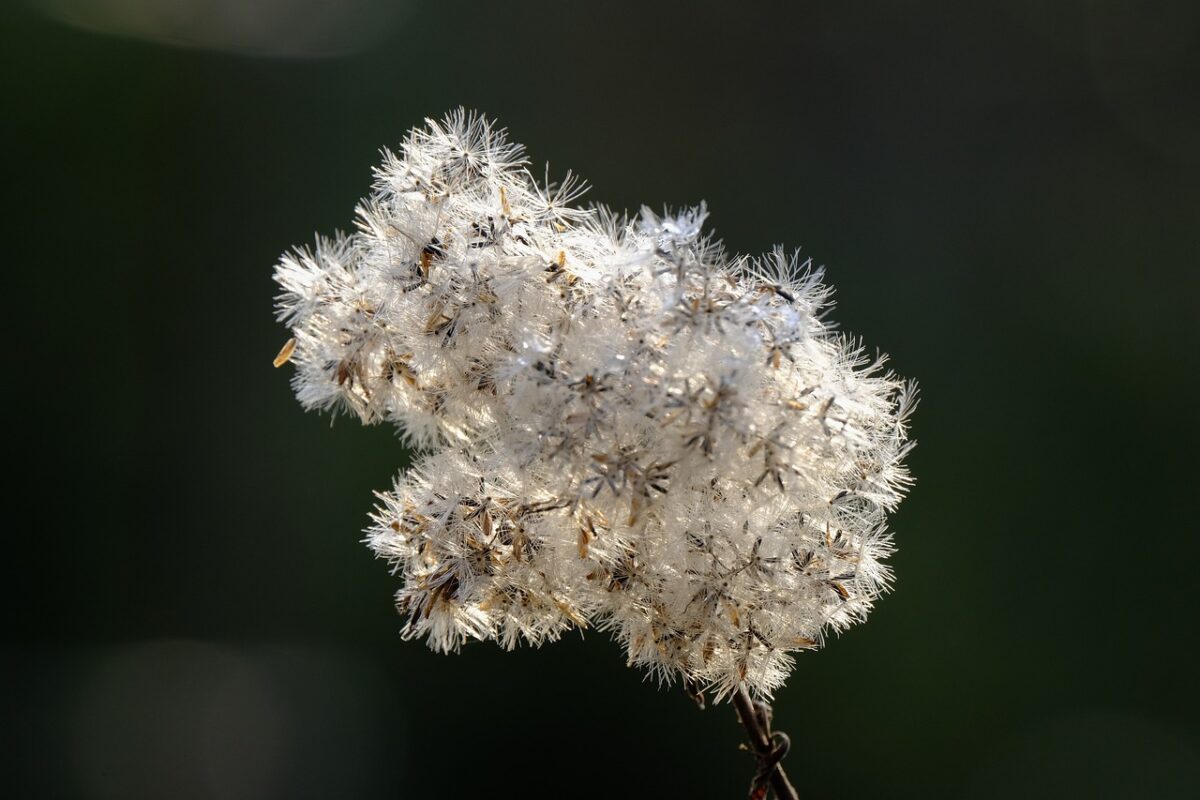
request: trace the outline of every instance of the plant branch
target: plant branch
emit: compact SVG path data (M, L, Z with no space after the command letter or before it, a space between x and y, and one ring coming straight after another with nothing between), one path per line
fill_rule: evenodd
M758 770L751 787L750 800L764 800L768 783L779 800L798 800L797 792L779 763L790 747L789 737L780 732L772 732L770 728L771 719L770 706L762 702L755 702L750 696L745 686L740 684L732 698L740 721L746 731L752 748L758 760Z

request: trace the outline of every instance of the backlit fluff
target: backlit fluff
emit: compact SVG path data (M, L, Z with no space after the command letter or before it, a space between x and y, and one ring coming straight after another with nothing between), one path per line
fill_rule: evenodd
M794 661L789 653L821 646L824 635L863 619L892 576L883 559L893 550L885 519L899 502L909 479L901 461L910 447L905 425L915 394L852 341L834 334L822 316L830 299L819 269L777 250L759 259L731 258L704 227L706 208L633 219L573 205L584 187L570 175L558 185L534 180L520 148L484 118L457 112L411 132L397 153L386 152L370 194L357 208L357 230L284 256L277 268L279 317L293 330L294 389L305 408L350 412L366 423L395 422L417 453L414 463L380 499L365 541L402 579L397 598L406 636L424 638L436 650L453 651L471 639L494 640L506 648L555 639L574 627L612 630L633 663L668 681L679 677L723 696L740 683L765 696L784 681Z

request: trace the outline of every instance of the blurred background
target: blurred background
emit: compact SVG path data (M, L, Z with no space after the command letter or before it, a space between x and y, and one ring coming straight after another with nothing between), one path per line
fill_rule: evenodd
M776 704L776 723L796 744L786 763L804 797L1200 797L1197 402L1200 335L1200 4L1123 0L603 3L437 0L9 0L0 11L7 378L5 616L0 652L5 796L99 798L744 797L753 768L728 705L701 711L681 692L644 683L605 635L575 636L537 651L473 646L450 658L399 639L393 579L358 540L373 498L409 460L392 431L302 413L272 358L288 335L273 319L273 264L284 249L349 225L382 146L395 146L408 128L460 104L498 117L534 158L590 178L592 200L623 208L708 201L713 225L736 252L797 246L827 268L839 302L833 318L921 383L914 490L896 517L898 586L869 620L800 662Z

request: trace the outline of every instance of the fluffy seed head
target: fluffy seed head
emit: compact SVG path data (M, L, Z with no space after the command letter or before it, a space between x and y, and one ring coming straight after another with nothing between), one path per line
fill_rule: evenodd
M305 408L348 412L366 423L393 422L419 456L380 499L365 541L402 578L397 600L407 636L424 638L434 650L453 651L469 639L493 640L507 648L556 639L569 629L593 626L612 631L634 663L667 682L679 677L723 696L741 683L766 696L785 680L797 650L818 648L826 636L864 618L892 576L883 559L893 550L886 522L909 482L901 461L911 446L905 426L915 392L824 320L830 294L818 268L778 250L756 259L730 256L705 229L705 206L661 215L644 209L636 219L574 205L585 186L570 174L558 184L533 179L521 150L488 120L459 111L411 132L396 153L385 152L370 194L357 208L357 230L287 254L276 268L279 316L293 333L279 360L295 362L294 391Z

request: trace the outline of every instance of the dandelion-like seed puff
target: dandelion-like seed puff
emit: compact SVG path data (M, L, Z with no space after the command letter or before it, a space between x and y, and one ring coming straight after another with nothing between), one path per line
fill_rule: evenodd
M278 313L294 334L277 361L295 363L294 389L304 408L351 412L365 423L394 422L418 456L378 502L365 542L402 578L397 597L406 636L424 638L437 651L455 651L468 640L539 644L589 625L613 632L634 664L667 682L678 678L723 697L742 686L768 697L789 675L795 651L818 648L827 634L863 620L892 577L883 560L893 551L885 520L908 487L906 419L914 405L914 391L825 321L830 296L819 269L777 250L761 258L731 257L704 227L706 207L630 218L575 205L585 186L569 173L562 183L538 182L527 169L522 149L486 119L460 111L411 132L397 153L385 152L369 197L357 206L357 231L285 255L277 267Z

